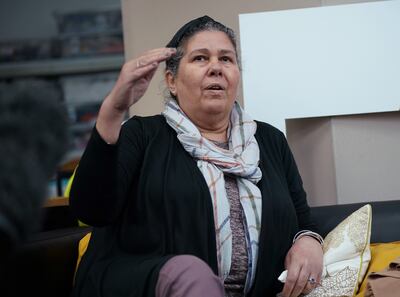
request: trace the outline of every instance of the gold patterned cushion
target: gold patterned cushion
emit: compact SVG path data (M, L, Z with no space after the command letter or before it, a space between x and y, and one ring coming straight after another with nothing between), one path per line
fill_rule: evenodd
M324 261L323 276L321 282L321 286L319 286L306 296L313 297L353 296L358 290L359 285L362 281L367 270L369 262L371 258L370 247L371 224L372 214L371 206L367 204L354 212L344 220L328 234L324 240Z

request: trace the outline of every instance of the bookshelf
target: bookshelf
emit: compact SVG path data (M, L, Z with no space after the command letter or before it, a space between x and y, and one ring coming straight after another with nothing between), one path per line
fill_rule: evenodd
M6 79L22 77L41 76L59 76L66 75L90 73L119 70L122 66L124 62L124 54L118 54L116 55L90 56L84 57L66 58L43 60L20 62L14 62L0 63L0 79Z

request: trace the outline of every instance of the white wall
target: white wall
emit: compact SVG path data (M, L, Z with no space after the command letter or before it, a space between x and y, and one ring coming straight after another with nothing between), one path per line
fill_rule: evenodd
M241 46L242 52L244 101L245 109L259 119L268 122L285 132L285 119L366 113L398 110L400 106L400 0L387 1L264 12L240 15Z

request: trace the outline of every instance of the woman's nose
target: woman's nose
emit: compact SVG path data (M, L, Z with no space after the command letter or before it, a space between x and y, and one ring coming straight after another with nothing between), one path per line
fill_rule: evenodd
M222 68L219 60L210 60L209 71L209 75L214 76L218 76L222 75Z

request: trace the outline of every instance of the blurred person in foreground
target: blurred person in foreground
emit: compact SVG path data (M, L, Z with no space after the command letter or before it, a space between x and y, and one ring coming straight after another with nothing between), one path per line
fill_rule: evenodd
M0 256L0 273L7 273L7 266L12 264L12 257L18 249L35 231L39 230L42 219L42 211L47 194L48 182L55 172L68 146L67 113L60 99L52 89L46 84L32 80L24 84L8 85L2 85L0 92Z
M73 296L272 296L282 291L282 296L296 296L311 291L319 281L322 271L322 256L321 239L312 220L299 173L283 133L268 124L253 120L236 101L241 75L234 31L205 15L191 21L180 28L165 48L151 50L124 65L115 86L101 106L97 122L86 150L78 166L70 194L71 206L80 220L94 227L88 248L80 263L75 280ZM165 79L169 94L162 114L148 117L135 116L123 123L126 112L142 97L159 65L166 63ZM277 278L284 269L289 271L284 287Z

